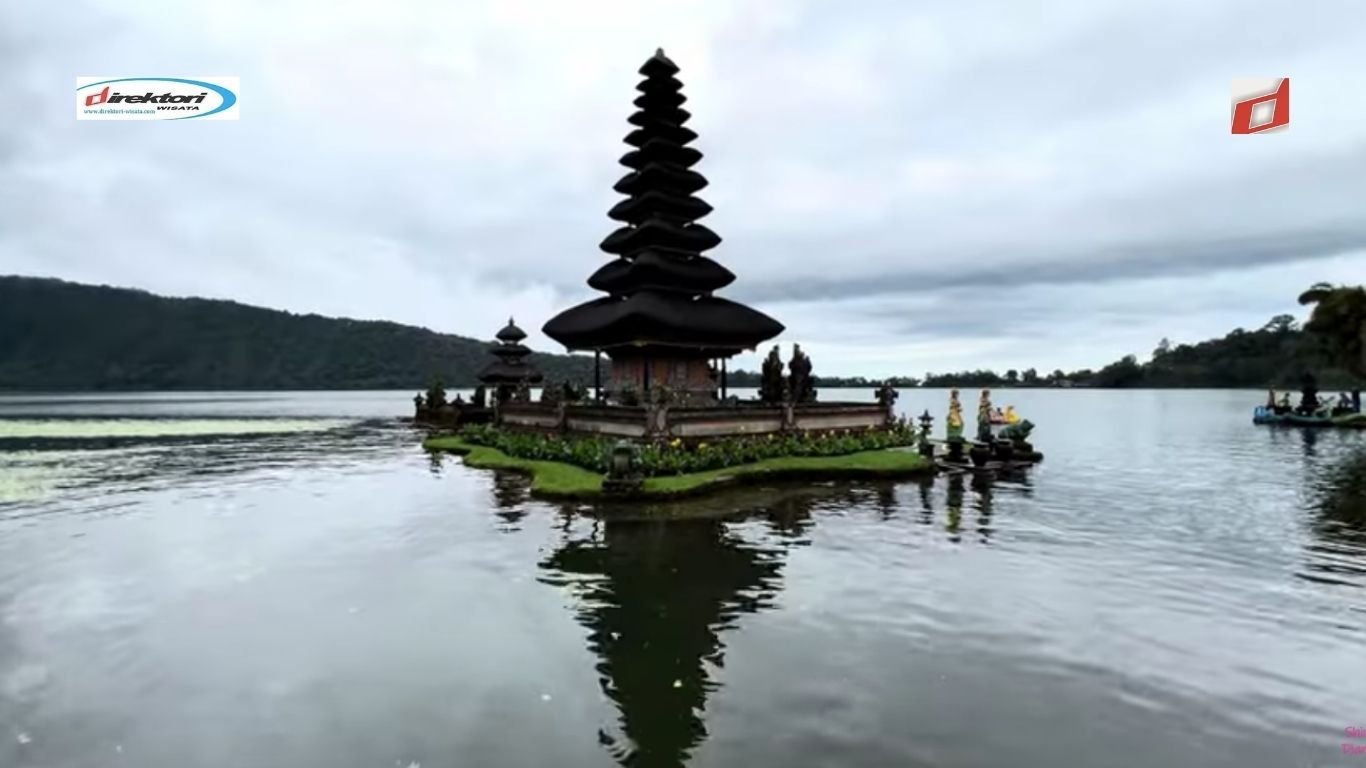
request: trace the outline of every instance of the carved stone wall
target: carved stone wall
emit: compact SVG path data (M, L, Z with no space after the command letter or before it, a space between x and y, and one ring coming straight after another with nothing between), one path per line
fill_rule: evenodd
M828 403L805 405L769 405L745 404L729 407L693 408L662 406L547 405L531 403L506 405L499 409L499 423L507 427L543 431L561 431L640 439L652 437L694 439L716 437L851 430L881 429L887 426L887 409L876 403Z

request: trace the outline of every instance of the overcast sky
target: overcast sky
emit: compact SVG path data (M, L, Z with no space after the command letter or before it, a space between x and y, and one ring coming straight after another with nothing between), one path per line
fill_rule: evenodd
M618 3L554 0L162 0L5 0L0 18L0 273L43 275L340 316L388 319L487 339L513 313L538 349L557 349L538 329L558 309L595 297L584 281L608 256L596 248L606 234L639 65L660 45L680 67L714 212L705 222L725 239L711 254L739 276L722 294L760 307L788 326L780 340L811 351L817 372L874 375L982 367L1093 368L1131 352L1145 359L1161 337L1194 342L1294 312L1297 292L1318 280L1363 282L1366 256L1366 2L1215 0L972 2L734 0ZM71 109L75 76L240 76L240 122L76 122ZM1288 76L1292 79L1291 130L1281 135L1229 135L1231 79Z

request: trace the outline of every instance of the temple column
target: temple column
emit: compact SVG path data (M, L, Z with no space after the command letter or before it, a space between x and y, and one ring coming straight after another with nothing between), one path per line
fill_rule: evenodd
M722 357L720 366L721 378L721 397L723 401L727 398L727 360Z
M595 401L600 403L602 398L601 385L601 349L595 349L594 379Z

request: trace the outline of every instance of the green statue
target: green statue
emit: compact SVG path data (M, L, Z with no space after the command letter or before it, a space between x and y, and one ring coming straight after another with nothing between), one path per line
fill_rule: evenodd
M1006 426L1000 433L1000 437L1014 441L1024 441L1028 439L1034 427L1033 423L1027 419L1025 419L1017 423Z
M988 443L992 442L991 421L991 408L990 393L988 389L983 389L980 394L977 418L977 441Z

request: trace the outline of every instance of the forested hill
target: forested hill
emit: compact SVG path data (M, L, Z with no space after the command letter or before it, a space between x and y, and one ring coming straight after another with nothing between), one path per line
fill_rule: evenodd
M477 371L490 360L487 342L389 322L340 319L290 313L219 300L161 297L137 290L78 284L52 279L0 276L0 390L42 389L95 390L304 389L423 388L437 375L449 386L474 386ZM550 380L591 381L592 359L585 356L535 354L531 359ZM489 318L491 337L505 318Z
M52 279L0 276L0 390L181 390L423 388L438 375L449 388L474 386L476 373L489 361L488 342L387 322L340 319L294 314L219 300L161 297L137 290L77 284ZM1281 315L1254 332L1238 329L1220 339L1175 346L1162 342L1146 363L1131 355L1095 371L977 371L925 375L922 386L1253 387L1297 385L1303 370L1315 370L1325 388L1343 388L1361 384L1325 363L1291 316ZM591 382L593 360L586 356L535 354L531 359L549 379ZM817 376L819 386L873 386L872 381ZM759 374L733 370L731 387L757 386ZM489 318L491 335L504 318ZM915 386L915 379L901 378L897 386Z
M1191 344L1172 345L1165 339L1160 341L1147 362L1140 362L1136 355L1128 355L1098 370L1060 371L1042 374L1034 369L1003 371L982 370L945 374L927 374L922 385L935 387L958 386L1074 386L1112 388L1228 388L1297 387L1304 372L1316 373L1321 386L1329 388L1352 388L1363 384L1329 362L1314 339L1299 328L1293 316L1279 314L1258 330L1235 329L1224 337Z

